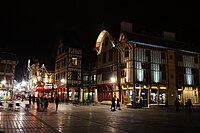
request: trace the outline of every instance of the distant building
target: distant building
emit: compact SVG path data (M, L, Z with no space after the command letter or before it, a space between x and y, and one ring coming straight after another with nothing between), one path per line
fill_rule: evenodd
M8 52L0 52L0 99L5 99L3 100L10 98L12 98L13 94L13 87L15 75L15 68L17 64L17 62L18 62L15 54Z
M28 90L25 92L32 95L35 95L36 97L40 96L44 96L44 95L48 97L49 98L53 96L54 94L55 75L55 72L53 71L48 71L45 66L45 64L40 64L39 61L37 61L31 62L29 58L28 63L27 71L25 77L26 77L25 80L29 82Z
M96 77L96 54L93 47L86 47L85 45L74 32L64 31L66 32L60 32L57 37L56 45L57 47L56 51L55 64L55 69L57 92L59 96L62 101L66 101L93 102L97 102L97 98Z
M66 101L76 101L80 100L82 85L82 51L81 46L83 45L79 41L77 36L76 33L70 32L60 32L57 39L56 46L57 44L55 63L55 77L57 89L57 94L63 102Z

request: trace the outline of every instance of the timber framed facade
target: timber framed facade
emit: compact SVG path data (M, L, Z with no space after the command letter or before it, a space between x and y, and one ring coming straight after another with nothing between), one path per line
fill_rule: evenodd
M121 102L126 106L132 105L134 103L139 103L146 107L165 105L167 101L169 105L173 105L176 98L184 105L186 101L190 98L193 104L200 104L200 94L199 83L200 69L199 58L200 54L197 48L191 44L175 41L172 36L170 40L164 38L148 36L149 35L138 34L128 31L122 30L119 37L118 41L114 42L114 47L112 47L112 40L107 36L110 34L105 31L101 32L101 41L97 42L96 46L98 55L97 75L98 97L99 102L106 100L111 100L111 97L114 96L121 98ZM109 50L115 51L112 56L115 57L112 62L107 62L109 59ZM116 78L116 84L112 84L110 78L113 74ZM113 90L116 90L116 87L119 93L116 95L112 94ZM117 70L113 71L113 66L117 66ZM103 80L104 76L108 80ZM102 38L102 33L105 35ZM108 74L105 76L102 75ZM104 85L104 87L100 86Z

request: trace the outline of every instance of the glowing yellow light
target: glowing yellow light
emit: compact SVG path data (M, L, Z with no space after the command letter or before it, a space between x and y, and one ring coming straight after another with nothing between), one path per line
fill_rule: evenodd
M117 80L113 77L111 77L110 81L111 79L111 83L115 83L116 81Z

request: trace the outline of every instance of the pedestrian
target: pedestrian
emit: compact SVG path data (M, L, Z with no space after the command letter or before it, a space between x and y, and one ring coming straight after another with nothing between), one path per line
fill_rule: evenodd
M41 110L40 109L40 98L38 96L36 99L37 107L37 111Z
M24 101L24 97L26 96L22 95L21 96L21 101L23 102Z
M58 105L60 101L58 96L57 95L55 100L56 108L56 112L58 109Z
M111 104L111 109L110 107L111 110L115 111L115 99L116 98L112 97ZM114 109L113 110L113 108L114 108Z
M117 99L117 103L116 110L118 107L118 110L121 110L120 105L120 101L118 97Z
M32 98L30 94L29 96L29 103L31 106L31 98Z
M41 111L44 111L44 99L42 95L40 98L40 107Z
M46 96L44 98L44 110L47 110L48 106L48 100Z
M189 98L187 102L188 110L188 112L191 112L192 111L191 106L192 108L192 102L190 98Z
M175 101L174 105L175 104L176 111L179 111L179 108L180 104L178 98L176 98Z
M33 93L32 100L34 106L35 100L35 95Z

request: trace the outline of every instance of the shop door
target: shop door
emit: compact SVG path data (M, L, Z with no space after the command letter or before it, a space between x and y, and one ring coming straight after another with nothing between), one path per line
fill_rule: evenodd
M142 89L141 92L141 99L140 100L142 101L140 101L143 107L147 107L148 105L148 90L146 89Z

